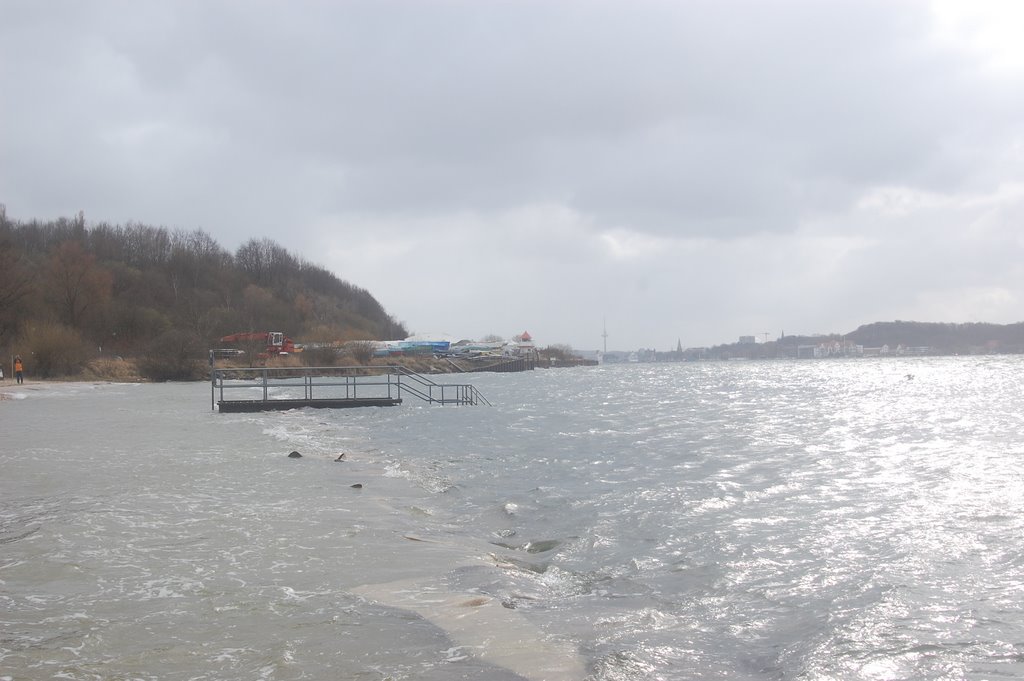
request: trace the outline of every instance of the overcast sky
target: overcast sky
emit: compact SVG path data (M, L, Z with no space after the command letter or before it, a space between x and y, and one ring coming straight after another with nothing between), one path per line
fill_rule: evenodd
M231 252L248 239L267 237L371 293L412 331L469 338L530 332L539 343L598 349L606 319L609 349L712 345L748 335L845 332L872 321L1016 322L1024 315L1024 2L805 1L430 1L0 1L0 200L13 220L52 219L84 211L87 220L205 230Z

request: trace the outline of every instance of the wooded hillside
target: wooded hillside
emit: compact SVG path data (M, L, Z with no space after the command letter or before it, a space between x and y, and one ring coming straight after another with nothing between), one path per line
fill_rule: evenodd
M121 356L139 358L157 370L154 378L183 377L224 334L249 331L282 331L299 342L404 338L408 333L369 292L344 281L322 267L290 254L285 248L268 239L251 239L231 254L202 230L182 231L131 223L124 225L98 224L87 226L83 215L49 222L9 220L0 205L0 353L24 355L34 376L71 375L95 357Z
M878 355L881 348L886 345L889 355L951 355L1024 354L1024 322L1008 324L976 323L944 323L901 321L867 323L848 333L810 336L789 334L772 341L757 343L737 343L717 346L709 349L693 349L682 354L684 359L725 359L741 357L751 359L790 358L815 356L811 353L801 354L800 348L810 348L824 344L839 343L842 347L839 356L857 356L857 351L849 345L875 350L870 355Z
M985 323L931 323L896 321L892 322L878 322L862 326L848 335L849 339L866 346L895 345L914 346L926 346L944 354L978 354L986 352L1019 353L1024 352L1024 322L1004 325Z

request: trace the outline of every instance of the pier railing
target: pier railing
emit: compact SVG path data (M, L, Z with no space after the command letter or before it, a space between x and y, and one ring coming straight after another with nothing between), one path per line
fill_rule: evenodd
M421 374L416 373L400 366L388 367L396 372L400 397L402 389L425 401L441 404L476 405L482 404L491 406L484 396L471 384L453 384L439 383Z
M465 405L491 404L473 385L441 383L400 366L388 366L212 368L211 373L211 409L219 408L221 412L246 412L289 409L305 407L336 408L371 406L394 406L402 403L403 393L430 403Z

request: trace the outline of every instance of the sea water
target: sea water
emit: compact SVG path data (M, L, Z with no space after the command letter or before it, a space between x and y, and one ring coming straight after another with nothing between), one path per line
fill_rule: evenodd
M209 384L0 384L0 497L0 680L583 679L984 679L1024 677L1024 360L986 357L624 365L440 378L472 382L494 406L442 407L407 399L401 407L232 414L211 411Z

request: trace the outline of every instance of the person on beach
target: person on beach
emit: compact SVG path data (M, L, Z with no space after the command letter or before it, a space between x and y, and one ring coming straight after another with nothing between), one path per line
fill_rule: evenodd
M20 356L16 356L14 362L14 371L17 384L23 384L23 364L22 360Z

